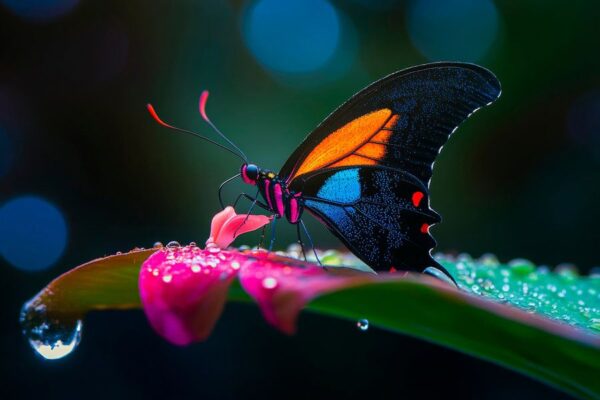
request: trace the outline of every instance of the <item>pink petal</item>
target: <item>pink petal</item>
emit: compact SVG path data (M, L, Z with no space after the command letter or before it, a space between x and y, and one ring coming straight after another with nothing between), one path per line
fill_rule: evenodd
M206 339L209 335L222 311L226 300L229 285L237 273L235 260L236 254L214 248L202 250L194 246L161 249L149 257L143 264L140 272L139 283L140 296L145 313L150 323L157 333L172 343L178 345L185 345Z
M269 217L262 215L254 215L242 214L238 215L232 207L228 206L222 211L216 214L213 218L211 225L211 231L210 236L206 243L207 247L214 246L225 249L234 241L237 236L260 228L270 222Z
M334 267L330 273L321 267L305 263L292 259L262 252L253 252L254 261L245 263L238 276L245 291L257 301L266 320L271 324L285 333L290 334L295 333L298 314L309 301L321 295L338 290L355 286L377 279L373 274L355 273L344 275L333 274Z
M210 236L207 242L214 242L216 237L218 237L220 231L227 220L236 215L234 208L229 206L223 210L216 214L211 221L211 225ZM222 248L226 248L226 246Z
M220 248L226 248L234 241L237 236L260 228L269 223L270 221L269 217L262 215L241 214L232 216L224 223L219 232L214 238L214 243Z

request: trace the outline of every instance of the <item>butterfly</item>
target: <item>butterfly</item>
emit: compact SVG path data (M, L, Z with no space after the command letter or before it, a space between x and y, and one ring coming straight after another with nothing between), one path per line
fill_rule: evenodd
M289 223L296 225L299 239L301 226L312 243L302 219L306 211L324 224L349 250L375 270L420 270L432 266L445 271L430 255L436 244L429 227L441 221L440 215L430 207L429 187L434 161L449 137L466 118L479 109L494 102L501 94L500 82L491 71L472 63L443 62L421 65L396 72L373 83L356 94L338 108L310 133L288 159L278 173L248 162L246 155L218 130L206 115L205 108L208 92L203 92L200 99L200 114L229 143L228 147L202 136L202 138L230 151L243 160L240 173L224 182L219 189L219 197L224 184L240 176L245 184L257 186L257 196L241 194L274 215L274 220L285 217ZM199 136L193 132L177 128L162 121L149 104L148 109L157 122L168 127Z

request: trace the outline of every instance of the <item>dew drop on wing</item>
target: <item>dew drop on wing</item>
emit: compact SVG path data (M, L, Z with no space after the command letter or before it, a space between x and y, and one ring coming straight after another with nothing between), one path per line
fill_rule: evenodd
M82 321L76 318L68 319L62 319L50 318L47 314L46 306L42 304L33 304L33 302L28 302L23 307L21 311L20 320L22 331L32 348L42 357L49 360L54 360L62 358L73 352L78 345L81 339L82 325Z

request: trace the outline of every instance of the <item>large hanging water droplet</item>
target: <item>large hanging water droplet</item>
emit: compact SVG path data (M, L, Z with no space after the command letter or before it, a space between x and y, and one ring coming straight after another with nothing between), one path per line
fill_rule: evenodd
M369 321L366 319L361 319L359 320L358 320L356 325L359 330L363 331L367 331L369 328Z
M81 339L82 325L82 321L76 318L61 320L54 318L50 318L47 314L46 306L42 304L33 304L30 302L24 305L21 312L20 319L23 333L28 340L32 348L39 354L46 359L53 360L63 358L75 350Z

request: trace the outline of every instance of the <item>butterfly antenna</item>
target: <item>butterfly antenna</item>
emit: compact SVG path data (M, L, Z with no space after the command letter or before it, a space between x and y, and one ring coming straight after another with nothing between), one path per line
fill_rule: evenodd
M213 140L192 131L176 127L165 122L159 117L154 108L151 104L147 104L147 109L154 120L159 124L165 127L179 132L188 134L207 141L217 146L226 150L235 155L241 159L245 162L247 162L245 155L239 153Z
M209 92L205 89L201 94L199 101L199 111L202 117L209 125L218 134L225 140L234 148L236 149L247 163L247 158L243 151L228 138L220 131L208 117L206 113L206 104L209 96Z

